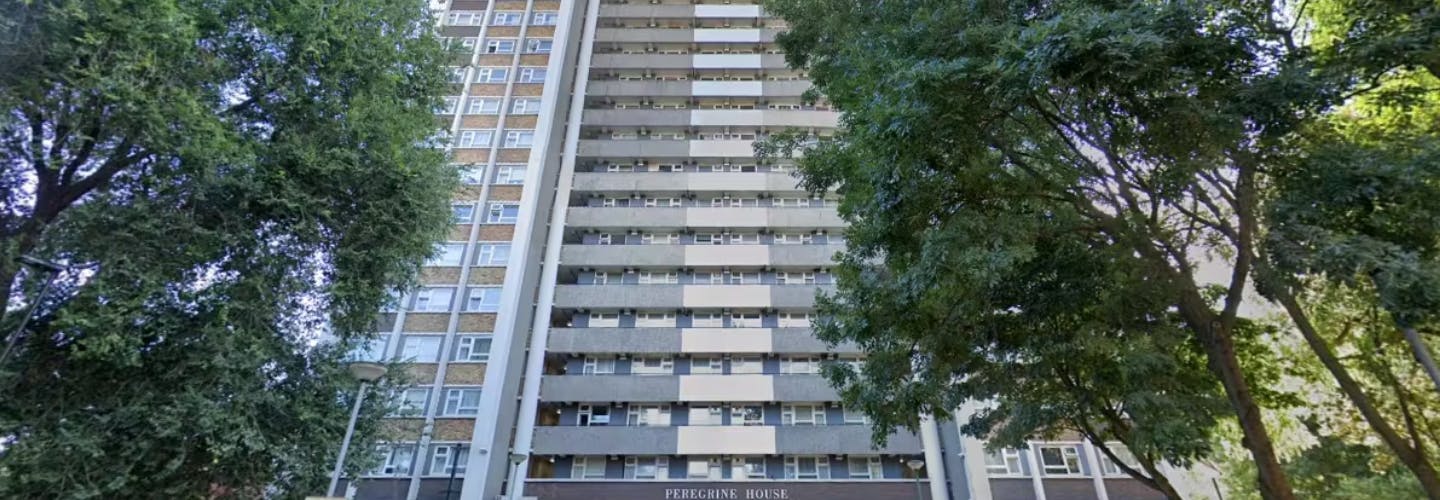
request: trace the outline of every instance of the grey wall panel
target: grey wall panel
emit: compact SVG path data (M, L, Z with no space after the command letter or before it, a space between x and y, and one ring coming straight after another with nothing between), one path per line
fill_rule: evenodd
M574 427L540 426L535 428L534 443L534 453L542 454L589 455L668 455L677 451L677 429L673 427L614 426L598 427Z
M839 401L838 395L835 389L831 387L821 375L775 375L774 380L774 396L777 401L803 401L818 402Z
M551 330L548 342L548 351L554 353L676 353L681 351L680 329L676 328L589 328L582 329L570 328L556 328Z
M885 446L877 450L872 447L871 430L868 425L830 425L826 426L783 426L776 429L776 451L780 454L919 454L922 450L920 439L916 434L901 431L891 435Z
M546 375L542 381L540 400L551 402L610 402L615 401L638 402L673 402L679 398L679 378L674 376L572 375Z

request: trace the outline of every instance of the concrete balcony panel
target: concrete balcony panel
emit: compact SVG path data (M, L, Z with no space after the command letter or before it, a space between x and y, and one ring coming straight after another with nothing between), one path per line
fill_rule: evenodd
M568 266L611 266L622 265L626 267L680 267L686 265L686 250L689 246L671 245L563 245L561 253L561 263Z
M638 28L596 28L596 42L645 43L690 43L694 41L694 30L686 29Z
M794 110L765 110L762 116L760 125L771 127L816 127L833 128L838 126L839 113L832 111Z
M765 61L765 55L759 54L697 54L693 56L692 67L698 69L761 69ZM783 63L778 67L784 67Z
M681 307L690 308L763 308L774 307L772 296L772 285L684 285L682 303Z
M578 191L632 193L639 192L709 191L732 192L765 192L769 193L786 192L802 193L798 179L787 173L769 172L761 173L711 172L687 173L581 172L574 176L574 189Z
M582 354L589 353L658 353L669 354L683 351L681 329L677 328L555 328L550 331L547 348L549 352Z
M756 267L767 266L770 262L771 247L767 245L685 245L685 266L694 267L754 266Z
M768 353L773 351L772 329L764 328L681 328L681 353L726 353L730 354L745 353Z
M647 208L609 207L570 207L567 211L567 226L578 228L685 228L688 220L687 208Z
M796 285L778 285L770 288L770 307L785 309L805 309L814 308L817 290L827 293L833 293L833 286L827 285L814 286Z
M592 68L599 69L609 68L618 69L688 69L693 67L694 59L690 54L595 54L592 59ZM758 68L761 61L757 59L754 64ZM756 55L752 57L760 58ZM727 66L719 66L723 68Z
M811 82L807 80L787 80L783 81L769 81L763 82L763 95L769 97L781 97L800 96L812 86Z
M690 125L701 126L751 125L756 126L763 124L765 111L761 110L696 110L691 112ZM758 82L734 82L738 83L760 83ZM712 82L696 82L700 83L714 83Z
M848 342L836 346L832 348L828 346L821 340L815 337L811 328L778 328L773 330L772 337L773 344L770 351L776 353L794 353L798 354L811 353L824 353L855 354L860 353L860 349L852 343Z
M587 95L592 96L667 97L689 97L693 95L692 82L688 81L623 80L591 80L587 87ZM790 82L766 82L768 89L768 84L777 83L792 83ZM807 89L810 83L804 82Z
M718 43L759 43L762 38L762 30L758 28L701 28L693 30L693 41L699 43L713 42Z
M692 120L691 111L685 110L627 109L588 109L583 112L582 123L588 126L660 127L665 126L683 127L690 125Z
M689 155L696 157L752 158L755 156L752 140L694 140L689 142Z
M679 375L679 401L694 402L763 402L776 401L772 375L739 374L729 375Z
M819 267L827 267L834 264L833 255L844 250L844 245L777 245L770 248L769 257L769 264L774 267L810 266Z
M665 455L674 454L677 447L679 427L624 426L537 426L534 431L533 442L533 453L540 455Z
M788 65L783 54L765 54L761 56L761 64L763 68L770 69L775 69L788 68Z
M759 5L715 5L703 4L693 6L694 12L692 16L702 18L757 18L763 16L762 11Z
M766 426L686 426L678 428L677 453L691 455L763 455L776 453L776 427Z
M901 431L890 435L885 446L877 450L872 447L871 430L868 425L830 425L826 426L784 426L776 428L776 454L917 454L923 451L920 438L913 433Z
M599 17L604 18L688 18L696 15L696 6L685 4L680 5L670 4L602 4L599 9Z
M768 213L774 209L760 207L693 207L685 209L687 226L701 228L762 228L769 227L770 218Z
M764 43L774 43L778 34L784 32L782 30L771 28L762 28L760 41Z
M764 95L767 82L753 81L697 81L692 84L691 93L697 97L712 97L759 96Z
M577 152L578 156L599 157L682 157L691 156L691 141L665 140L625 140L591 139L579 141Z
M680 393L680 378L676 376L587 375L547 375L542 378L541 399L548 402L672 402L677 401Z
M774 375L774 401L797 401L822 402L839 401L838 392L820 375L815 375L794 374L792 375Z
M772 209L767 214L767 227L782 228L793 227L798 228L841 229L847 226L834 207L823 207L821 208L796 208Z
M682 285L556 285L554 306L562 308L607 309L637 308L654 309L677 309L682 307L686 293L682 290L689 287Z

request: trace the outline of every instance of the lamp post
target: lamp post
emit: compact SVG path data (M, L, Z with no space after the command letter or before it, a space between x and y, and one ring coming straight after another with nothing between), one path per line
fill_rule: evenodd
M511 475L509 479L509 491L508 498L511 500L518 500L522 499L522 492L519 491L519 478L521 475L521 464L525 463L529 458L527 454L515 452L509 454L509 459L512 464L512 468Z
M385 366L377 363L369 362L355 362L348 365L348 369L351 375L361 383L334 468L332 472L331 479L327 492L327 497L335 497L336 492L357 420L359 411L369 385L383 377L387 370Z
M922 460L918 459L911 459L905 462L906 466L911 469L915 479L915 485L918 500L925 500L920 481L920 472L926 463Z
M24 333L25 328L37 310L39 303L43 301L49 290L60 273L66 270L65 266L24 254L15 260L21 263L49 273L37 296L31 304L14 332L8 338L3 353L0 353L0 367L4 364Z

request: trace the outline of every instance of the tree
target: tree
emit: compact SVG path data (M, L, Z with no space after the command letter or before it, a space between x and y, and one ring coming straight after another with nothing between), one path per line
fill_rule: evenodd
M323 484L345 426L357 384L344 373L345 354L372 334L375 313L388 299L387 291L407 284L448 226L448 195L457 175L427 142L438 132L431 112L445 86L444 55L425 5L406 1L374 0L261 3L237 1L0 0L7 32L0 86L3 209L0 224L0 288L6 335L16 327L25 305L41 300L16 352L0 369L0 433L6 443L0 454L0 497L26 498L300 496ZM34 274L21 272L16 257L32 255L70 265L53 292L37 300ZM366 405L355 449L365 449L385 405L383 397ZM352 469L371 457L355 452Z
M1205 355L1210 373L1222 386L1256 465L1261 493L1265 498L1294 498L1261 415L1254 362L1238 355L1244 342L1242 307L1257 302L1249 287L1260 285L1266 297L1283 304L1267 242L1275 173L1296 163L1296 136L1393 69L1372 57L1337 57L1350 48L1379 47L1378 38L1397 31L1352 29L1328 50L1305 45L1308 28L1283 4L1242 2L1000 2L771 0L768 7L788 21L792 30L779 38L791 65L808 71L819 94L844 113L837 134L808 143L800 160L803 182L813 190L836 188L844 197L839 211L851 224L837 292L823 304L833 321L818 330L824 339L857 341L865 350L905 356L904 373L849 381L873 393L903 395L894 411L943 412L958 375L947 370L954 352L986 348L990 338L977 332L919 328L880 314L870 303L884 289L888 314L908 314L932 303L949 324L965 326L987 313L986 281L954 279L971 273L993 280L1036 262L1034 249L1048 233L1075 234L1119 268L1137 271L1147 286L1115 289L1129 302L1162 301ZM1431 495L1440 495L1440 482L1422 461L1408 464ZM1305 332L1304 308L1285 308L1296 328ZM1068 301L1061 288L1036 288L1033 292ZM1034 276L1061 275L1067 271L1053 266ZM1385 45L1391 49L1422 50L1412 43ZM1036 225L1037 218L1058 222L1058 229Z

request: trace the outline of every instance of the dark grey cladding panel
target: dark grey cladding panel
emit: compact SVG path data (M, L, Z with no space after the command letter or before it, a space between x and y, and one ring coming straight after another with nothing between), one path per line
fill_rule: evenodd
M1164 500L1165 496L1157 491L1148 487L1136 480L1129 478L1113 478L1104 480L1108 498L1115 500Z
M612 309L632 308L641 309L677 309L682 307L683 295L681 285L556 285L555 306L561 308Z
M675 376L588 375L547 375L542 378L541 393L541 400L549 402L672 402L679 399L679 378Z
M678 328L556 328L551 330L548 342L548 351L554 353L676 353L681 351L681 334Z
M923 450L920 439L915 433L899 432L890 435L885 447L874 449L869 425L829 425L827 426L784 426L776 428L776 452L782 454L920 454Z
M835 389L831 387L821 375L774 375L774 396L777 401L820 402L838 401L839 397Z
M525 485L525 495L545 500L597 500L601 499L648 500L687 500L710 499L761 500L904 500L917 499L930 500L929 491L922 481L918 494L916 483L909 481L814 481L801 482L767 481L744 482L740 481L717 482L641 481L560 481L530 480Z
M1047 500L1097 500L1098 496L1091 478L1047 478L1043 480L1043 484ZM1111 497L1115 499L1124 497Z
M685 265L685 247L680 245L566 245L562 248L561 261L568 266L615 266L640 267L657 266L680 267Z
M533 453L540 455L669 455L676 453L678 442L678 429L673 427L615 426L576 427L540 426L535 428L533 443Z
M1033 487L1029 478L989 478L991 493L992 500L1032 500L1036 498Z
M812 329L808 328L778 328L773 331L772 339L773 345L772 353L821 353L830 352L842 354L854 354L860 352L857 346L848 342L830 348L822 341L814 336Z

